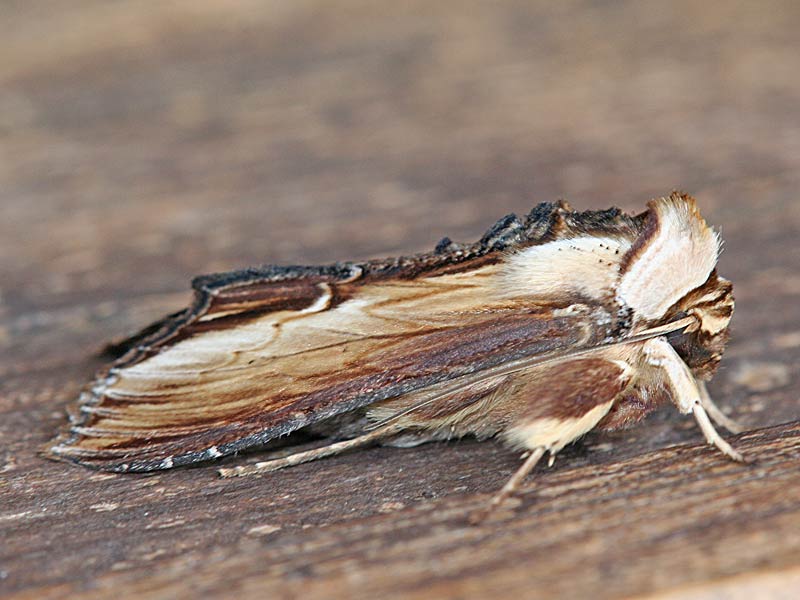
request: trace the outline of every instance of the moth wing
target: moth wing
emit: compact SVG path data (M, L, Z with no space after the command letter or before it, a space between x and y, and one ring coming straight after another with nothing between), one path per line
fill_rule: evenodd
M343 264L326 267L269 267L196 277L192 283L195 294L193 303L184 310L168 315L129 337L109 344L105 351L118 358L117 367L138 362L169 344L210 331L237 326L266 314L279 311L302 311L311 308L323 295L324 286L335 284L339 285L355 279L361 274L358 265Z
M551 307L492 302L487 284L496 265L489 263L407 279L396 277L358 278L358 265L275 273L267 276L201 281L194 306L165 320L129 341L127 352L82 395L71 427L50 450L53 454L91 467L122 471L146 471L215 458L255 446L327 418L380 401L430 389L525 357L554 354L595 342L590 320L584 315L556 315Z

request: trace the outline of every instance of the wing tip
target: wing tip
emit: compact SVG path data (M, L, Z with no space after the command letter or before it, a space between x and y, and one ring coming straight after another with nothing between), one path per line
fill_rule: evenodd
M70 438L59 437L40 448L40 455L47 459L58 462L75 464L95 471L119 473L144 473L168 469L177 466L171 456L156 460L131 460L116 458L104 457L102 451L88 450L70 442Z

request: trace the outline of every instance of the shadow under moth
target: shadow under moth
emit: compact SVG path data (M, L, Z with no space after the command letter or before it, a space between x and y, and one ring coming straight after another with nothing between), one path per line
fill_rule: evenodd
M49 455L108 472L143 472L182 466L234 454L301 430L328 437L329 445L258 463L219 470L226 477L263 473L377 442L404 445L462 437L495 438L528 454L520 468L488 506L493 508L509 495L547 452L551 456L592 429L611 430L632 425L663 402L671 401L682 414L693 414L708 442L736 461L743 458L714 430L711 420L735 432L735 425L712 402L703 383L714 374L725 345L734 305L731 283L715 272L721 241L700 215L692 198L675 192L669 197L651 201L643 213L629 216L617 209L575 212L564 202L539 204L523 220L512 214L496 222L476 244L458 244L445 237L432 252L409 257L314 267L260 267L195 278L192 305L144 329L118 346L118 358L82 392L67 429L49 448Z

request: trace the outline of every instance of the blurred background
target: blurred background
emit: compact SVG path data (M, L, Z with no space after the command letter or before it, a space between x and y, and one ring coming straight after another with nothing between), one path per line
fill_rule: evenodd
M265 263L325 263L430 250L442 236L473 242L500 216L526 213L537 202L567 198L576 210L614 206L638 213L649 199L678 188L695 195L706 219L721 230L726 243L719 271L733 281L737 302L732 341L711 389L720 404L751 428L798 419L800 345L800 3L791 0L694 2L576 1L547 2L227 0L0 2L0 463L2 504L37 521L6 521L19 529L6 563L0 554L0 582L67 581L133 565L149 569L151 557L180 555L195 546L204 565L209 549L234 547L256 519L301 522L292 503L274 507L275 488L253 494L250 483L211 482L210 469L175 472L169 486L185 485L166 520L167 536L140 526L166 509L159 499L125 510L132 484L123 478L89 485L86 473L44 461L34 453L65 421L63 409L101 362L93 357L102 344L185 305L192 275ZM319 469L352 469L348 488L320 487L320 494L344 493L341 502L310 504L302 519L316 523L337 522L346 508L353 516L384 511L375 483L381 469L394 464L389 507L457 493L489 493L504 481L516 458L497 445L462 443L405 453L403 461L422 461L406 470L388 453L383 463L353 456ZM693 423L666 409L632 431L594 437L565 452L552 473L701 439ZM737 565L699 572L705 563L676 551L679 568L646 571L666 587L674 576L695 579L792 558L748 551L749 542L725 556ZM793 539L775 531L752 534L766 549ZM577 549L599 548L595 573L610 573L603 547L571 544ZM308 471L275 480L290 495ZM47 557L48 569L25 559L25 552ZM225 512L236 494L245 511ZM699 557L716 545L701 537ZM119 535L119 526L138 533L134 540ZM461 482L468 468L481 474ZM200 504L209 513L195 520Z
M13 336L25 337L14 356L43 359L57 331L71 330L75 347L87 353L102 339L139 326L184 304L191 275L261 263L318 263L427 250L443 235L470 242L504 213L526 213L536 202L566 198L578 209L618 207L639 212L649 198L680 188L697 196L706 218L722 229L727 244L720 270L737 284L738 323L746 320L754 330L779 332L800 321L797 304L784 301L800 294L800 225L800 4L793 2L464 2L180 1L153 3L85 0L66 3L4 2L0 27L0 312L9 324L0 328L0 348L10 352Z
M793 2L412 2L201 0L158 2L76 0L68 3L3 2L0 25L0 315L17 318L0 329L0 344L9 349L12 334L26 335L24 354L41 357L56 325L73 329L81 349L183 305L191 275L261 263L318 263L428 250L443 236L472 241L502 214L527 212L536 202L567 198L576 209L619 207L638 212L648 199L679 188L698 196L703 214L723 231L727 244L720 270L736 282L739 308L757 328L781 328L800 314L765 309L763 296L800 294L798 230L800 223L800 4Z
M102 340L136 328L185 304L192 275L262 263L320 263L428 250L443 236L471 242L504 213L526 213L536 202L567 198L576 209L619 207L638 212L648 199L680 188L697 196L704 216L721 229L727 243L720 270L737 284L737 317L733 324L778 334L800 322L798 303L785 301L800 294L800 202L800 4L793 2L410 2L194 0L151 3L82 0L68 3L4 2L0 22L0 314L0 350L22 359L63 361L52 336L69 331L71 346L87 354ZM731 352L765 352L741 339Z
M155 290L170 289L196 270L224 269L250 262L316 262L426 249L444 234L469 240L506 212L525 212L536 202L566 197L576 208L618 206L639 211L647 199L680 188L695 194L714 221L735 221L725 205L733 203L741 220L725 227L748 227L751 236L800 179L800 5L795 2L411 2L200 0L157 2L75 0L68 3L3 2L0 24L0 193L4 263L17 269L32 261L52 269L47 294L95 285L94 280L122 286L132 268L145 277L137 285Z

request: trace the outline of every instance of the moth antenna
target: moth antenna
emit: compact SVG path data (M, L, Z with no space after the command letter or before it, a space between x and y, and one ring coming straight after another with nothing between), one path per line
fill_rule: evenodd
M393 424L357 437L310 450L292 454L286 457L259 462L251 465L238 466L229 468L222 468L218 470L219 475L225 478L229 478L260 474L274 471L346 452L351 449L368 445L382 438L399 432L401 428Z
M525 357L481 371L458 377L447 383L437 393L382 420L368 426L367 429L380 428L395 423L408 414L430 405L441 399L459 388L463 388L467 384L478 384L492 379L511 375L537 365L541 365L572 357L576 357L596 351L600 348L633 343L663 336L669 333L683 329L696 323L697 319L693 315L666 324L645 330L629 337L602 344L593 345L545 356L538 356Z
M495 496L491 500L485 508L475 512L468 518L471 525L478 525L484 521L492 512L514 493L524 479L539 462L546 452L545 447L539 447L534 449L519 468Z
M732 433L736 434L746 430L743 426L723 413L716 405L711 398L707 389L706 383L702 381L697 382L702 406L706 411L711 419L718 425L723 427Z
M738 462L746 462L745 458L726 441L719 434L714 428L709 418L708 414L699 401L691 410L702 431L705 436L708 443L715 446L728 457Z

